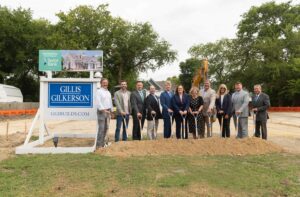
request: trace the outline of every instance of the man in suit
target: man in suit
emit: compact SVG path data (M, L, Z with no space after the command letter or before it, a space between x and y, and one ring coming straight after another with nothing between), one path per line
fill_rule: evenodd
M147 110L147 114L146 116L148 124L147 127L147 131L148 137L151 141L152 140L157 138L157 132L159 120L160 118L161 120L162 116L160 109L159 98L155 95L155 91L156 91L155 87L151 85L149 90L150 94L146 97L145 104Z
M238 132L236 137L239 138L240 138L248 137L248 119L249 111L248 107L249 101L249 96L247 92L243 90L243 87L241 82L236 82L235 85L235 91L232 96L233 112L233 116L235 124L236 124L237 120L237 117L239 117L239 120L236 126L238 125Z
M170 138L171 136L171 128L172 122L171 124L170 114L174 112L173 111L171 108L171 98L172 98L174 94L171 90L171 83L170 81L166 81L165 84L165 90L160 96L160 103L162 107L162 113L164 125L164 138Z
M115 92L114 97L114 102L116 106L116 123L115 138L115 142L119 141L120 135L120 131L122 123L123 123L123 127L122 140L126 142L127 138L126 128L128 128L129 116L131 112L130 93L131 92L127 90L127 82L125 81L121 81L120 83L121 89Z
M270 106L270 100L268 95L262 92L261 85L255 85L254 88L254 93L255 93L252 98L252 110L256 117L255 126L256 124L255 131L255 137L260 137L260 133L263 134L262 135L262 139L268 140L267 139L267 121L268 117L267 110ZM261 128L261 132L260 132L260 128Z
M143 123L145 119L145 115L144 102L146 97L146 93L143 89L143 85L142 81L137 81L136 84L136 90L132 92L130 96L130 100L132 111L133 123L133 127L132 134L133 140L141 140L141 126L143 127ZM141 124L140 123L141 120Z
M212 137L212 129L211 131L212 125L209 123L212 123L212 118L209 118L214 114L214 110L216 97L216 92L211 87L210 81L208 80L206 80L204 84L204 89L201 89L200 94L202 96L204 103L202 112L207 129L207 137ZM205 130L205 126L204 124L204 128Z

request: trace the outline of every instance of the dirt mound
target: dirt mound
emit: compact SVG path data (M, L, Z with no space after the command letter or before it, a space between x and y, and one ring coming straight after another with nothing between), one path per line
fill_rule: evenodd
M100 154L112 156L118 156L122 157L131 156L159 155L251 155L271 153L278 152L283 152L283 149L269 141L262 140L257 138L237 139L231 138L227 139L223 139L216 137L198 140L188 139L189 140L165 139L156 140L152 141L148 140L142 141L131 141L114 143L108 147L97 150L96 152Z
M6 136L0 135L0 148L9 148L18 146L24 143L24 142L26 135L24 133L18 132L10 135L9 134L7 139Z
M20 145L24 143L25 138L25 134L20 132L17 133L15 133L7 136L9 137L7 139L6 136L4 136L0 135L0 161L11 157L13 156L15 151L15 147Z

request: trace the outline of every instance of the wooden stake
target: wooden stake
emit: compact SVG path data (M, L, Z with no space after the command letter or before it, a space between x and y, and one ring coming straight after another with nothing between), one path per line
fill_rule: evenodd
M7 120L6 134L6 139L8 142L8 137L9 125L9 121Z
M27 124L25 119L25 122L24 133L27 134Z

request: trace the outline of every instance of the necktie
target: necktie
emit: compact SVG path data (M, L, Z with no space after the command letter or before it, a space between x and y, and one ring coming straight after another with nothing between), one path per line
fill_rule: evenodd
M142 99L143 102L144 100L144 96L142 91L139 91L139 93Z
M256 95L255 99L255 103L258 99L259 95Z

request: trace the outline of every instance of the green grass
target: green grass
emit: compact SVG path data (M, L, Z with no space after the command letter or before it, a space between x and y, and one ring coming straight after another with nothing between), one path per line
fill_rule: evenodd
M18 156L9 160L5 160L0 163L0 196L112 196L110 195L120 196L197 196L201 195L216 196L223 194L239 196L300 196L300 155L276 154L256 156L154 156L119 158L103 156L94 154L78 155L66 154L64 155L40 155Z

